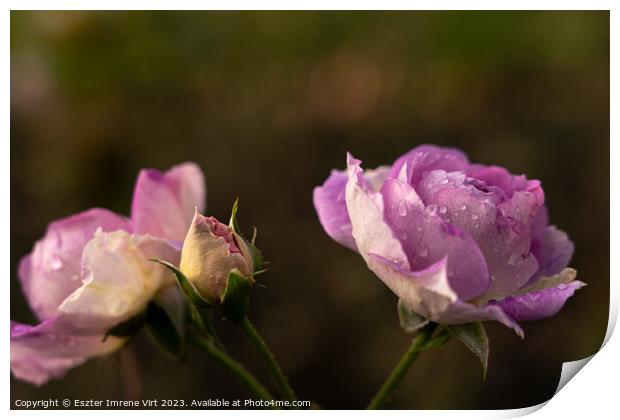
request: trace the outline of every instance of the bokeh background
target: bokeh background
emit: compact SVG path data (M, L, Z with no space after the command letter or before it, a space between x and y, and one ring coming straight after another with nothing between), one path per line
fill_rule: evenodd
M609 285L609 13L603 12L15 12L11 13L11 319L35 322L20 290L15 267L52 220L98 205L128 215L133 182L140 167L167 168L186 159L198 162L207 176L208 213L226 221L234 197L240 196L242 228L259 228L258 244L272 264L262 280L267 287L253 289L251 316L273 349L301 397L333 409L363 408L407 347L410 338L397 327L396 299L355 254L326 237L312 208L312 188L325 180L331 168L344 168L346 151L352 151L368 168L388 163L422 141L463 148L473 161L500 165L543 181L552 222L567 231L577 246L572 264L588 286L571 299L559 315L543 321L524 323L525 341L500 324L486 326L492 343L488 379L483 383L480 362L456 340L419 358L388 407L406 409L486 409L526 407L549 399L557 386L562 362L590 356L602 343L608 317ZM90 361L64 377L39 388L11 379L11 399L77 398L116 399L129 395L122 367L134 355L142 378L141 393L144 398L243 398L248 395L243 386L199 352L191 353L189 363L181 364L159 353L140 335L122 355ZM268 382L258 357L232 325L221 322L217 325L232 353Z

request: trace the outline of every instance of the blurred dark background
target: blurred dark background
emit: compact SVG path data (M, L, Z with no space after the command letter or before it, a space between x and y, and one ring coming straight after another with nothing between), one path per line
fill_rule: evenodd
M500 165L543 181L552 222L568 233L577 246L572 265L587 284L556 317L524 324L525 341L499 324L486 324L492 345L488 378L484 383L479 361L456 340L419 358L388 407L406 409L485 409L525 407L549 399L557 386L562 362L583 358L599 349L606 329L609 298L609 18L608 12L15 12L11 13L11 319L34 323L16 277L16 265L52 220L98 205L128 215L134 178L141 167L167 168L186 159L199 162L207 177L208 213L226 221L234 197L240 196L240 223L248 232L254 224L259 229L258 244L272 264L262 279L267 288L253 288L252 318L276 354L302 399L312 399L326 409L363 408L407 347L410 338L398 328L395 296L369 271L359 256L333 242L322 230L312 206L312 188L325 180L331 168L344 168L346 151L352 151L368 168L389 163L422 141L463 148L473 161ZM130 345L139 360L144 398L244 398L245 388L199 352L191 353L189 363L179 364L156 351L142 335ZM93 360L40 388L11 379L11 400L55 398L124 398L120 357ZM268 382L257 356L231 324L218 325L231 352Z

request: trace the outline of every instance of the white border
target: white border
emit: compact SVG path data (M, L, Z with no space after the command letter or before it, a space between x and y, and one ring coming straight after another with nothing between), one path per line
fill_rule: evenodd
M253 9L282 10L361 10L376 9L378 5L385 10L452 10L483 9L506 10L520 9L543 10L556 9L560 6L564 10L611 10L611 116L619 116L618 109L619 87L616 75L620 74L618 62L619 30L620 19L612 1L524 1L469 1L466 8L463 1L450 0L430 2L395 0L369 1L365 0L329 1L324 0L287 2L281 0L247 1L234 0L223 3L185 0L168 1L160 0L140 0L131 2L115 0L101 1L75 1L26 0L22 1L8 1L8 6L1 18L4 36L0 37L2 48L2 80L5 93L1 118L4 136L0 146L1 172L0 188L5 199L1 207L0 228L5 235L0 254L5 272L4 288L1 299L6 315L2 337L1 353L5 362L0 364L5 379L2 384L4 397L2 403L6 410L10 409L9 334L9 315L10 301L8 269L10 265L10 245L9 241L10 221L9 207L10 175L10 10L57 10L70 9L93 10L119 10L128 8L133 10L180 9L202 9L205 5L214 10ZM617 413L620 343L618 338L611 335L617 319L618 310L619 276L618 265L611 264L611 285L610 320L604 346L580 372L577 379L569 382L558 394L547 403L539 406L515 410L477 411L389 411L371 412L347 411L254 412L250 415L259 419L275 416L316 417L334 417L357 418L361 415L370 417L387 416L410 420L412 416L416 418L459 418L472 419L495 418L510 418L530 414L532 418L545 419L564 418L582 418L587 415L595 416L599 413L608 419L612 413ZM620 170L617 119L611 118L611 175L612 183L610 215L620 214L617 189L613 183L620 181ZM52 411L40 412L15 410L10 412L10 416L25 418L43 415L53 418L83 418L86 413L79 411ZM611 261L620 261L617 242L620 235L620 223L611 216ZM142 411L138 414L163 419L179 413L166 411ZM225 419L247 414L236 411L220 411L215 414L218 418ZM183 416L203 420L208 413L200 411L183 411ZM93 419L107 418L112 414L107 411L93 411L86 414Z

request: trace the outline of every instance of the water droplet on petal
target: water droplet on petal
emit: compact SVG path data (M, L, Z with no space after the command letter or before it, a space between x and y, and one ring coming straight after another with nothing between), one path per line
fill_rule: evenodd
M402 217L408 216L407 215L408 211L407 207L407 203L403 200L399 202L397 210L399 215Z
M437 209L437 206L434 204L430 204L427 208L430 213L436 213Z
M425 246L421 244L418 250L418 255L423 258L427 256L428 256L428 248Z
M462 204L459 208L463 211L467 209L467 208L466 204Z
M442 206L439 207L439 212L443 214L445 214L447 211L447 207L442 205Z
M59 256L58 255L54 255L50 257L49 264L50 268L55 271L59 270L63 267L63 263Z
M479 218L480 217L476 214L474 212L471 216L472 220L478 220Z
M522 257L522 256L517 252L511 254L508 260L508 264L513 265L517 265L523 262Z
M448 183L450 181L446 178L445 178L441 180L440 183L440 184L444 185Z

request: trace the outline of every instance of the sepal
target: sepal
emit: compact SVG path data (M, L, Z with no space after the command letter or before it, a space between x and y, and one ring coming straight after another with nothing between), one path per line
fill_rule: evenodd
M229 225L237 236L236 237L244 242L251 256L254 274L259 274L263 272L262 267L264 262L262 254L255 244L257 233L256 227L254 228L252 238L251 240L247 240L241 232L237 219L237 214L239 206L237 198L233 204Z
M400 299L399 300L397 306L397 311L398 311L400 327L407 333L414 333L425 326L430 322L427 318L422 317L412 310Z
M163 265L173 273L183 293L187 299L191 317L195 324L204 332L208 332L208 329L203 319L202 312L213 307L212 305L203 298L196 289L187 279L183 273L175 266L169 262L157 259L151 259L151 261L156 262Z
M464 344L471 351L480 359L483 369L483 380L486 380L488 364L489 348L489 341L484 327L481 322L455 325L448 325L447 328L451 334Z
M225 317L232 322L238 323L242 321L247 314L249 307L249 295L251 284L248 278L244 277L240 271L234 268L229 274L226 288L221 297L221 305L220 310Z

